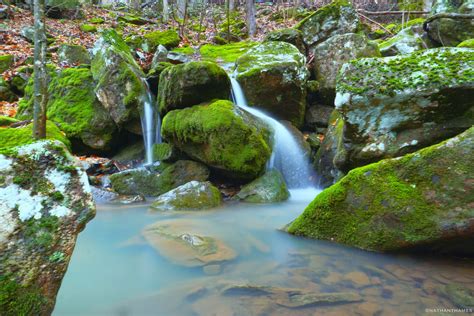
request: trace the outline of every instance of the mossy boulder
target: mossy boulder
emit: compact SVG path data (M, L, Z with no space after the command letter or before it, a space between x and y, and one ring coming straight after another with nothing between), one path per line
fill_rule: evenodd
M333 36L348 33L356 33L360 27L360 22L356 12L348 0L334 0L329 4L322 7L301 21L299 23L295 28L302 32L304 42L309 47L319 44Z
M328 39L322 43L314 47L312 51L314 58L312 69L315 77L319 84L319 93L328 104L333 104L335 95L336 81L336 77L343 64L351 60L366 57L380 57L380 53L376 44L371 42L363 35L351 33L336 35Z
M3 101L12 102L16 100L17 100L17 96L15 94L12 90L10 84L4 80L2 76L0 76L0 101Z
M464 41L460 43L457 47L464 48L469 48L474 49L474 37L473 39L469 39Z
M158 62L156 63L152 63L151 69L147 72L146 79L148 83L150 89L155 95L158 93L159 79L160 76L163 71L167 68L171 66L173 66L174 65L168 62Z
M145 19L139 16L131 14L124 14L126 15L119 16L117 19L117 21L125 22L130 24L137 25L144 25L148 23L149 22Z
M60 63L65 63L69 65L90 64L91 60L90 61L90 56L88 50L83 46L79 45L65 44L61 44L58 49L58 59Z
M474 148L474 127L465 132L444 142L396 159L388 159L350 171L344 178L319 194L300 216L289 226L288 231L293 234L333 241L373 251L433 251L442 253L474 255L474 212L472 206L474 202L474 190L471 177L474 172L472 161L472 152Z
M19 96L23 96L29 79L33 72L33 66L23 66L18 68L17 67L15 74L12 76L10 82L9 80L9 85L12 91Z
M75 161L62 143L55 141L42 141L6 150L0 154L0 224L0 309L3 315L50 315L53 310L56 297L73 251L77 235L95 215L95 207L85 172L75 165Z
M154 144L152 149L153 151L153 158L155 161L166 162L173 162L177 160L178 160L178 158L183 156L183 155L177 148L170 144L166 143L161 143L157 144Z
M218 173L233 179L254 179L264 171L266 163L271 154L270 133L266 125L259 119L235 106L229 101L220 100L207 105L199 105L181 110L175 110L170 112L164 117L162 125L162 137L192 158L202 162Z
M0 55L0 73L2 73L7 70L13 65L14 61L14 56L12 55L6 54L8 55Z
M180 38L178 34L175 30L168 30L164 31L155 31L148 33L143 36L149 52L154 52L159 45L163 45L165 48L170 49L174 48L178 46L180 42Z
M262 109L276 118L291 121L296 127L301 127L303 123L306 106L306 84L309 74L305 66L306 59L294 45L284 42L269 41L254 47L239 58L236 62L236 78L244 90L249 105Z
M266 38L265 36L265 41L280 41L289 43L293 45L298 48L301 53L305 54L306 52L306 48L304 44L302 34L299 30L292 28L287 28L285 29L284 29L273 31L267 34Z
M197 162L186 160L181 160L165 168L161 174L144 168L131 169L116 173L110 176L111 185L114 191L120 194L127 195L134 195L139 194L147 196L158 196L186 183L194 180L199 181L206 181L209 176L209 170L203 165Z
M290 195L283 177L279 171L275 169L267 170L264 175L256 179L250 183L242 187L242 188L236 196L237 199L253 203L272 203L286 201Z
M165 68L160 75L157 100L160 113L163 115L173 109L180 109L188 107L215 99L227 99L230 95L230 81L226 72L216 64L211 62L191 62L187 63Z
M248 50L257 45L257 42L247 41L240 41L242 42L223 44L225 45L220 45L206 44L200 47L199 53L203 61L210 61L223 64L234 63L237 59L248 51Z
M35 140L33 137L33 123L29 123L29 124L18 127L9 127L7 126L11 124L3 125L7 127L0 127L0 139L2 140L0 144L0 152L11 148L28 144L35 142ZM47 121L46 126L46 139L56 140L60 141L68 147L70 148L71 144L62 131L51 121Z
M474 38L474 23L473 19L460 19L441 18L434 20L428 24L428 33L431 38L443 46L456 46L463 41ZM474 14L474 7L471 0L460 0L456 1L448 0L434 0L431 12L432 15L443 13Z
M142 161L145 156L145 149L144 145L143 140L139 140L139 141L124 147L116 154L112 157L112 159L122 163L126 163Z
M425 37L424 32L421 25L416 25L414 26L408 27L402 30L394 36L378 44L380 51L383 56L393 56L402 54L406 54L434 47L432 41Z
M94 91L95 85L91 71L86 68L66 68L58 72L52 71L50 73L51 80L48 89L47 118L56 123L77 148L80 149L109 150L111 147L114 135L117 130L116 125L107 111L98 100ZM20 103L19 110L17 114L17 118L24 119L32 119L33 115L33 76L29 82L25 97Z
M344 117L345 125L343 138L347 152L346 159L338 161L338 168L343 171L388 157L396 157L439 142L462 132L474 124L473 108L474 104L474 51L470 49L456 48L437 48L394 57L376 58L364 58L345 64L339 75L337 85L336 107Z
M143 107L143 103L148 97L146 84L143 79L145 75L130 53L130 49L118 34L113 30L104 30L93 49L93 56L91 67L93 78L97 81L96 94L99 100L118 126L136 134L141 134L140 111Z
M346 157L346 151L344 145L343 132L344 134L344 119L338 110L333 110L328 121L328 127L323 140L314 158L314 166L319 177L319 187L327 187L337 181L344 175L336 166L336 162L345 161Z
M81 24L79 28L80 28L81 31L88 33L96 33L98 30L96 25L92 24Z
M200 210L213 208L219 206L222 202L222 198L218 189L209 182L191 181L157 197L151 205L152 210L167 211L174 210L172 211L187 210Z

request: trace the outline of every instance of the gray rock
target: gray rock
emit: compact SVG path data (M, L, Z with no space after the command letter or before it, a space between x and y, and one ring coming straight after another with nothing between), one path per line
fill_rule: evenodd
M239 193L234 197L247 202L258 203L271 203L284 201L288 199L290 195L283 177L279 171L274 169L268 171L262 176L248 184L243 186Z
M311 130L316 131L317 128L324 127L328 127L329 118L331 114L335 107L320 104L316 104L308 107L306 112L305 119L305 128Z
M79 45L61 44L58 50L58 56L59 62L64 63L71 65L80 64L90 64L91 60L88 50L84 47Z

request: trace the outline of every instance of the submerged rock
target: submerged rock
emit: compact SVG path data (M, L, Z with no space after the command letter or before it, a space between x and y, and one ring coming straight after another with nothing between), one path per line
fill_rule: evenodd
M162 211L175 210L197 210L213 208L220 205L222 201L222 197L218 189L208 182L191 181L161 195L151 204L151 208Z
M204 102L212 101L214 99L227 99L230 95L230 81L227 74L221 67L214 63L210 62L189 62L189 63L178 65L164 69L161 74L159 80L161 83L158 88L158 92L157 99L160 112L163 115L173 109L180 109L188 107Z
M245 92L249 105L262 109L278 119L287 120L296 126L301 127L303 123L306 106L306 84L309 74L306 68L304 55L300 53L296 47L286 42L281 42L269 41L256 46L237 59L236 64L236 78Z
M274 169L268 171L262 176L256 179L250 183L244 186L236 196L236 198L247 202L258 203L268 203L279 202L287 200L290 195L283 177L279 171Z
M302 32L304 42L309 47L320 43L335 35L339 35L347 33L356 33L360 27L360 22L357 14L348 0L336 0L327 5L322 7L312 14L301 21L295 28Z
M474 50L459 48L440 48L416 52L411 54L382 58L366 58L353 61L344 65L338 78L337 86L336 109L341 112L345 122L343 135L347 156L336 163L336 167L343 171L388 157L396 157L436 143L460 133L474 124L474 118L472 114L474 103Z
M474 291L471 289L464 286L460 284L451 283L443 287L441 291L456 307L466 309L474 309Z
M236 257L235 251L227 246L223 242L205 234L202 230L202 224L200 225L194 221L178 220L171 220L169 221L161 221L146 227L142 233L150 245L158 251L163 256L175 264L182 265L188 267L204 266L221 262L232 260Z
M269 143L270 133L265 124L259 119L233 105L230 101L219 100L208 105L199 105L184 109L171 111L164 117L162 125L162 137L194 159L199 160L217 172L233 179L254 179L262 173L271 154L271 147Z
M474 127L461 134L441 143L399 158L385 160L350 171L348 175L332 186L321 192L298 218L288 228L289 233L320 239L331 240L365 249L377 251L433 251L443 253L474 255L474 215L472 211L473 197L473 183L471 178L474 170L471 157L474 149Z
M363 301L361 295L355 292L336 292L334 293L290 293L289 295L288 302L284 301L278 302L278 304L284 306L292 308L298 308L314 306L337 305L341 304L354 303Z
M95 215L95 208L85 172L76 166L73 158L62 143L55 141L43 141L7 150L1 150L0 159L0 309L6 315L49 315L53 310L55 299L68 265L78 234Z

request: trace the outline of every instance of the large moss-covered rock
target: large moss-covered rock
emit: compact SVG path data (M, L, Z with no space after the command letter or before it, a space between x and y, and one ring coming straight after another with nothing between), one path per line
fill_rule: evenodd
M324 98L328 104L332 104L335 96L336 77L343 64L351 60L366 57L379 57L380 53L376 44L369 42L367 38L363 35L352 33L346 33L348 34L336 35L316 46L312 50L314 58L313 65L313 70L315 77L319 84L319 92Z
M472 153L474 149L474 127L462 134L443 142L396 159L389 159L353 170L344 178L318 195L302 214L288 228L289 233L320 239L330 240L374 251L425 250L474 255L474 211L472 207L474 200Z
M8 55L0 55L0 73L2 73L7 70L13 65L14 61L14 56L12 55L6 54Z
M114 134L117 129L115 124L108 112L98 100L94 92L95 84L90 70L86 68L66 68L58 72L52 71L50 73L51 80L48 89L47 118L54 122L65 132L67 137L78 147L86 147L90 149L101 150L106 150L110 149ZM33 119L33 76L25 90L25 96L20 103L19 110L16 116L21 119Z
M269 41L254 47L239 58L236 62L236 78L241 85L250 106L254 106L262 109L271 114L278 119L291 121L295 126L299 127L303 125L306 103L306 82L308 78L308 72L305 65L305 57L298 50L295 46L285 42Z
M320 43L335 35L357 32L360 27L360 22L357 14L348 0L334 0L329 4L322 7L299 23L295 28L302 32L304 42L309 47Z
M440 18L435 20L434 20L428 24L428 33L431 38L444 46L456 46L463 41L474 37L474 19L460 19ZM432 7L431 14L433 15L443 13L474 14L474 5L472 0L435 0Z
M236 196L236 198L247 202L258 203L271 203L284 201L288 199L290 195L283 177L279 171L274 169L268 171L262 176L256 179L250 183L244 186Z
M9 83L4 80L2 76L0 76L0 101L4 101L11 102L15 101L17 98L17 97L14 92L13 92Z
M262 173L271 154L271 147L269 143L270 133L264 123L257 118L233 105L230 101L220 100L208 105L199 105L181 110L175 110L170 112L164 117L162 125L162 136L189 156L204 163L219 173L235 179L253 179Z
M417 51L435 47L434 46L432 41L427 38L426 37L421 25L413 25L415 26L408 27L402 30L394 36L378 44L380 51L383 56L392 56L411 53Z
M165 31L155 31L148 33L144 35L145 42L149 51L154 52L160 44L167 49L171 49L176 47L180 44L180 39L178 33L174 30L167 30Z
M76 166L73 158L62 143L53 141L42 141L4 151L0 155L0 307L3 315L51 315L56 297L73 251L77 235L95 214L95 208L85 172Z
M162 211L177 210L197 210L208 209L219 206L223 200L218 189L209 182L191 181L157 197L155 201L152 203L151 208Z
M145 76L141 69L133 58L127 45L114 30L107 30L102 33L100 38L96 43L93 49L93 56L91 67L93 78L97 81L96 94L99 100L119 127L124 128L134 133L141 134L140 111L143 106L143 102L148 98L146 85L143 79Z
M280 41L289 43L293 45L298 48L301 53L305 54L306 52L306 48L303 41L302 34L299 30L292 28L287 28L285 29L284 29L273 31L267 34L266 38L265 36L265 41Z
M10 148L23 145L28 144L35 142L35 140L33 137L33 123L28 124L20 126L15 128L11 127L0 127L0 151ZM60 141L66 145L66 146L70 147L70 142L54 123L50 121L46 121L46 139L56 140Z
M115 192L125 195L134 195L139 194L147 196L158 196L186 183L194 180L199 181L206 181L209 176L209 170L203 165L197 162L186 160L181 160L165 168L161 174L144 168L131 169L116 173L110 176L111 185Z
M190 62L187 63L165 68L160 75L157 99L160 112L162 115L171 110L184 108L215 99L227 99L230 95L230 81L226 72L216 64L211 62Z
M388 157L396 157L436 143L460 133L474 124L473 110L474 102L474 51L469 49L455 48L438 48L393 57L360 59L344 65L338 78L337 88L336 107L342 114L345 120L344 139L347 149L346 159L339 161L338 166L343 171Z
M64 63L71 65L80 64L90 64L91 60L90 61L90 56L88 51L85 47L80 45L62 44L58 49L58 58L59 62Z

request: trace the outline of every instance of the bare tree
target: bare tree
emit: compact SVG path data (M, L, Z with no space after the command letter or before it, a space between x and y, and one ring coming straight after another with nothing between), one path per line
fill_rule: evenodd
M246 16L247 26L248 32L251 37L255 35L256 31L256 27L255 6L254 0L246 0Z
M46 107L48 100L48 73L46 67L46 60L47 44L45 20L45 0L34 0L34 116L33 137L36 139L41 139L46 137Z
M169 18L169 5L168 0L163 0L163 4L162 19L163 22L168 22Z

